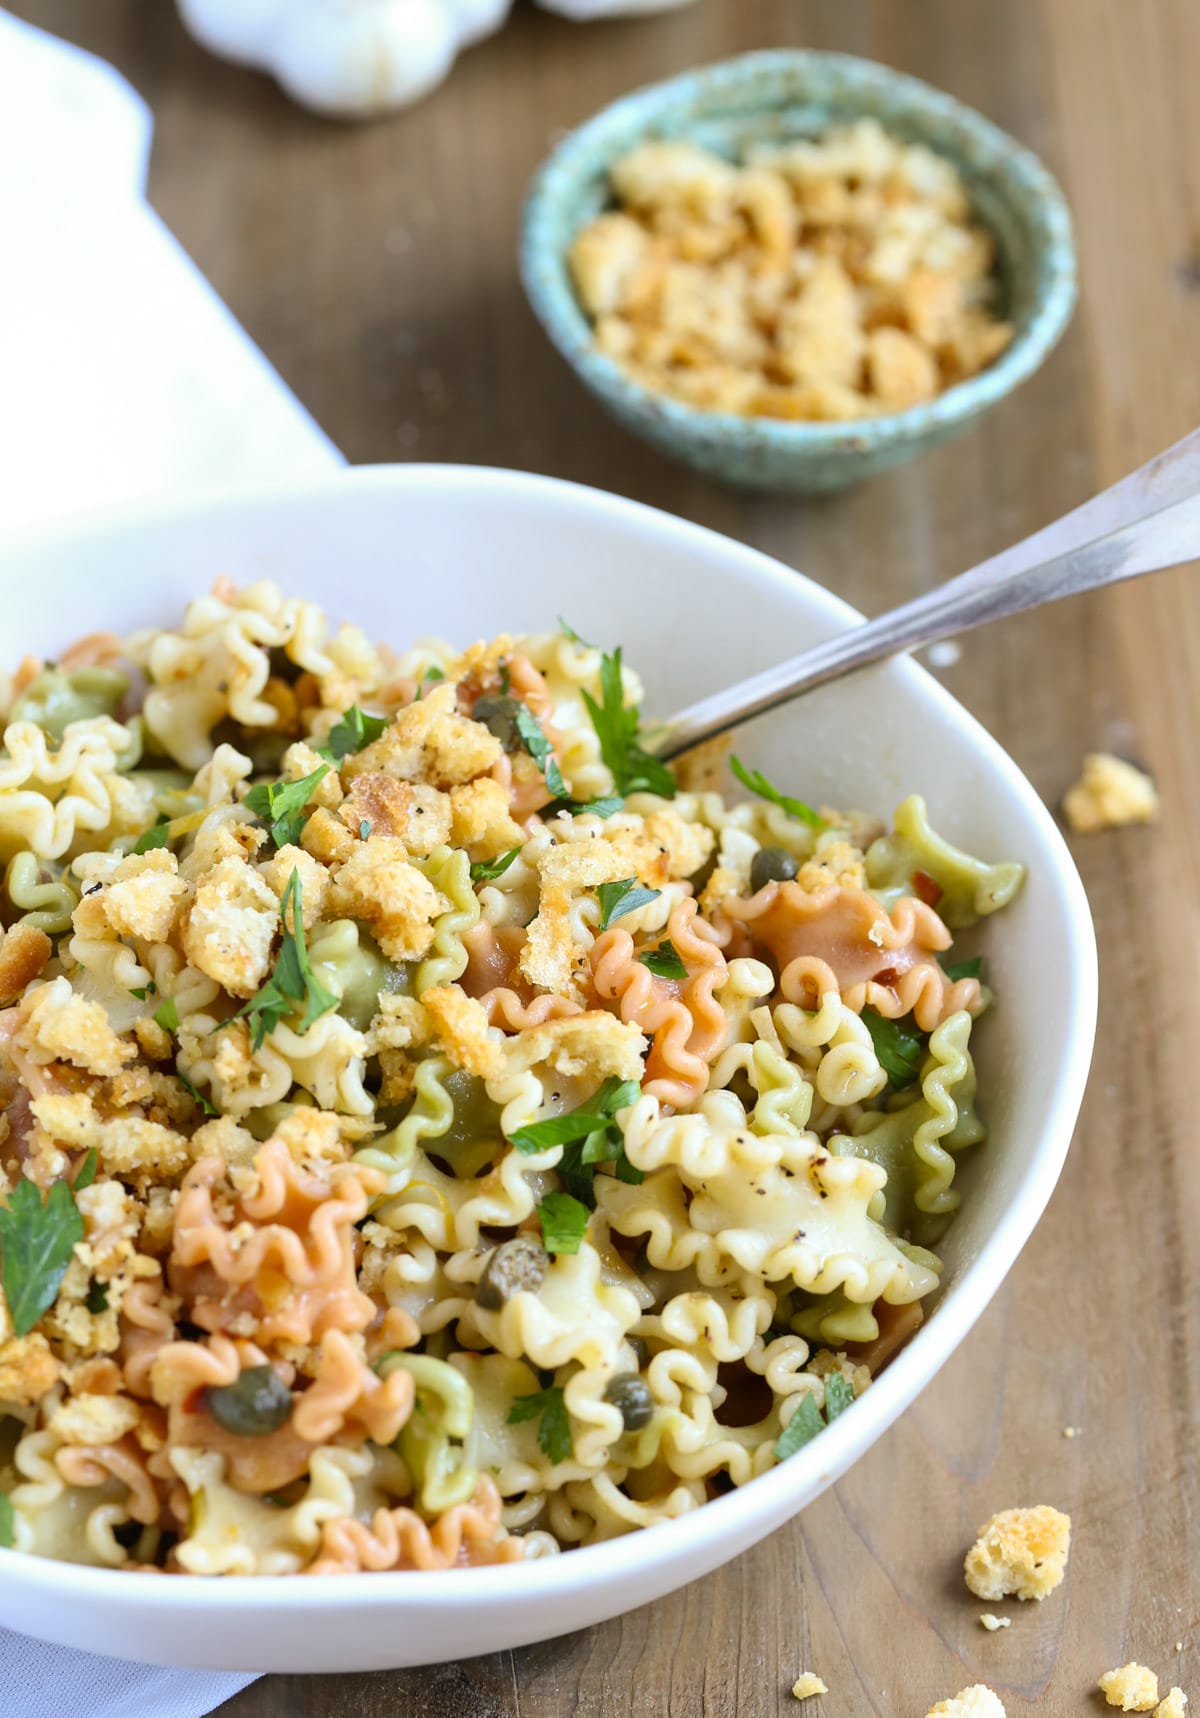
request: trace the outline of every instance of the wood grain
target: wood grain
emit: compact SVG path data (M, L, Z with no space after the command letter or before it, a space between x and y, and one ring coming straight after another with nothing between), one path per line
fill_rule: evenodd
M778 554L871 611L942 579L1059 513L1200 422L1200 10L1193 0L715 0L671 16L578 29L519 5L506 32L465 56L449 83L421 107L369 128L342 128L304 116L263 79L211 61L185 37L165 0L40 0L15 10L112 58L152 102L157 120L151 198L281 372L353 460L437 459L524 466L610 488L689 516ZM667 1600L586 1634L452 1667L355 1677L263 1679L223 1708L222 1718L546 1718L558 1714L760 1718L778 1713L915 1715L975 1679L1001 1690L1010 1714L1101 1711L1095 1675L1135 1655L1200 1698L1197 1485L1200 1160L1194 1118L1200 934L1200 584L1187 570L1001 626L969 641L946 682L998 736L1052 803L1087 750L1103 746L1147 761L1163 786L1163 824L1076 843L1101 938L1102 1010L1093 1079L1073 1151L1050 1211L976 1334L902 1422L833 1492L740 1561ZM1044 371L965 440L842 498L805 504L746 498L703 482L630 440L598 411L546 345L522 300L513 259L522 188L555 134L633 85L749 47L783 44L841 48L886 60L952 90L1038 149L1064 180L1078 219L1084 290L1074 328ZM1077 1535L1067 1587L996 1635L985 1634L958 1574L963 1548L986 1513L1017 1501L1049 1501L1072 1511ZM800 1709L788 1691L801 1668L818 1669L832 1693Z

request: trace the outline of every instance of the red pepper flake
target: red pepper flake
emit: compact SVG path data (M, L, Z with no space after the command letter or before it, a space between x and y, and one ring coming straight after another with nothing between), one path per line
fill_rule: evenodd
M914 872L912 880L914 889L919 898L927 905L931 907L936 907L942 896L943 890L932 877L923 871L919 870Z
M873 977L873 982L887 988L895 988L900 975L896 967L886 967L877 972Z

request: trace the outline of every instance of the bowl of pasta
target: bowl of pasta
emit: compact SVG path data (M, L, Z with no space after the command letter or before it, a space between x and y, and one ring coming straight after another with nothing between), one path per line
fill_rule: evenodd
M5 543L0 938L0 1612L9 1626L78 1648L212 1669L346 1671L457 1659L581 1628L656 1598L733 1557L804 1507L880 1437L972 1328L1039 1218L1062 1166L1086 1078L1097 1006L1094 940L1083 890L1052 817L999 746L920 668L895 662L745 727L735 747L661 765L644 723L852 623L854 612L818 586L740 544L622 499L521 473L408 465L98 517Z

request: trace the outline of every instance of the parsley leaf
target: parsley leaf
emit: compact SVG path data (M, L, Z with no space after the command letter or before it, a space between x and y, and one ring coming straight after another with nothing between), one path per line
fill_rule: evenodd
M600 884L596 890L601 908L600 932L606 931L615 919L648 904L659 897L661 891L637 886L636 879L631 877L623 880Z
M92 1279L90 1283L86 1299L87 1310L94 1315L101 1313L107 1309L109 1302L109 1284Z
M422 682L432 684L444 681L446 676L442 668L436 664L431 664L424 671L421 677Z
M372 716L365 713L356 705L352 705L330 731L326 745L315 749L332 763L339 763L346 757L362 750L380 736L390 724L389 718Z
M525 704L517 701L512 718L525 749L542 771L549 791L556 798L567 798L566 785L553 754L553 749L536 718Z
M14 1334L20 1338L28 1333L54 1301L76 1244L84 1239L84 1224L68 1183L56 1180L50 1187L44 1203L37 1185L23 1177L0 1212L0 1271Z
M318 1018L339 1006L339 998L322 984L313 971L307 953L302 916L302 887L298 870L293 869L279 905L285 931L272 977L238 1012L235 1018L246 1017L251 1021L251 1043L254 1050L260 1048L266 1036L300 1005L304 1005L303 1016L295 1031L302 1036Z
M177 1004L174 997L168 997L155 1012L153 1016L154 1021L166 1032L173 1033L177 1031L179 1026L179 1017Z
M15 1535L15 1517L14 1510L10 1497L5 1493L0 1493L0 1547L7 1548L13 1548Z
M638 791L647 791L667 798L674 797L677 790L675 778L668 766L645 750L639 739L639 708L625 706L621 666L622 652L619 646L616 651L602 655L600 674L601 698L600 704L584 689L582 696L600 745L603 761L612 773L617 792L623 796Z
M589 814L605 818L623 809L625 804L624 797L614 795L583 802L569 802L565 808L569 810L574 817Z
M565 1149L556 1171L570 1194L590 1210L595 1204L593 1183L596 1163L613 1162L616 1176L627 1183L640 1184L645 1178L625 1157L623 1137L614 1119L617 1112L634 1104L642 1093L637 1080L620 1081L610 1076L588 1102L576 1111L529 1125L513 1133L510 1140L522 1154L528 1155L561 1144Z
M558 618L559 630L569 641L583 648L595 648L570 627L561 614Z
M92 1185L95 1180L97 1169L97 1153L95 1147L90 1147L87 1152L72 1184L73 1192L81 1191Z
M812 1395L805 1393L774 1447L774 1453L777 1460L782 1461L810 1442L825 1428L825 1423Z
M330 764L324 763L308 775L296 781L277 781L252 787L243 799L244 806L268 824L270 836L276 847L298 843L305 818L307 804L316 788L329 772Z
M552 1463L557 1464L569 1458L573 1452L573 1442L562 1387L549 1386L534 1393L514 1398L506 1423L514 1425L536 1419L540 1420L537 1437L539 1447Z
M186 1075L176 1069L176 1076L185 1089L204 1114L215 1117L220 1113L215 1105L208 1099Z
M861 1017L869 1032L877 1059L887 1074L891 1085L898 1089L911 1085L918 1076L927 1045L926 1036L907 1027L899 1021L886 1018L871 1007L863 1007Z
M156 984L152 981L146 986L132 989L129 994L139 1000L145 1000L156 991Z
M132 854L141 855L155 849L166 848L169 842L168 829L169 820L161 817L156 824L139 837L132 850Z
M816 829L824 828L823 821L814 809L804 802L782 793L760 771L747 769L734 754L730 759L730 767L735 777L755 795L778 806L789 815L799 819Z
M952 982L967 978L980 978L982 974L982 957L979 956L956 963L941 962L945 974Z
M848 1408L856 1398L853 1386L841 1372L833 1372L825 1378L825 1422L830 1423Z
M373 829L373 825L371 821L364 819L360 821L359 830L360 839L366 841L370 836Z
M840 1373L834 1372L825 1379L824 1406L824 1417L812 1395L804 1395L773 1448L777 1460L782 1461L807 1444L853 1404L855 1396L852 1384Z
M687 977L687 968L671 940L667 937L656 948L644 950L638 957L639 962L647 967L654 975L668 979L683 979Z
M589 1211L587 1206L568 1193L551 1192L544 1195L537 1208L546 1253L577 1255L589 1221Z
M517 845L493 861L481 861L470 864L470 876L473 883L493 880L503 875L514 862L521 851L521 846Z

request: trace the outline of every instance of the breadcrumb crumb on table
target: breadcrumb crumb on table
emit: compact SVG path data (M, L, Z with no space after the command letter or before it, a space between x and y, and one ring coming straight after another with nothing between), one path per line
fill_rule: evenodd
M1108 1705L1124 1712L1139 1712L1152 1711L1158 1703L1158 1684L1156 1674L1146 1666L1131 1661L1124 1666L1107 1672L1099 1677L1098 1686Z
M1160 810L1160 799L1153 779L1130 763L1107 753L1096 753L1085 756L1080 780L1065 795L1062 808L1068 826L1074 833L1093 833L1100 830L1156 821Z
M811 1672L803 1672L792 1686L792 1694L798 1700L805 1700L812 1697L828 1693L828 1688L819 1676Z
M983 1524L964 1562L966 1585L978 1597L990 1601L1012 1596L1023 1600L1044 1598L1063 1581L1070 1545L1070 1517L1048 1505L1000 1511Z
M1186 1694L1177 1686L1173 1686L1155 1709L1154 1718L1185 1718L1185 1709L1188 1703Z
M989 1632L994 1632L1011 1627L1011 1618L1005 1617L999 1617L991 1613L982 1613L979 1619L982 1626Z
M1005 1709L999 1697L985 1685L975 1684L964 1689L951 1698L937 1703L926 1712L925 1718L1006 1718Z

